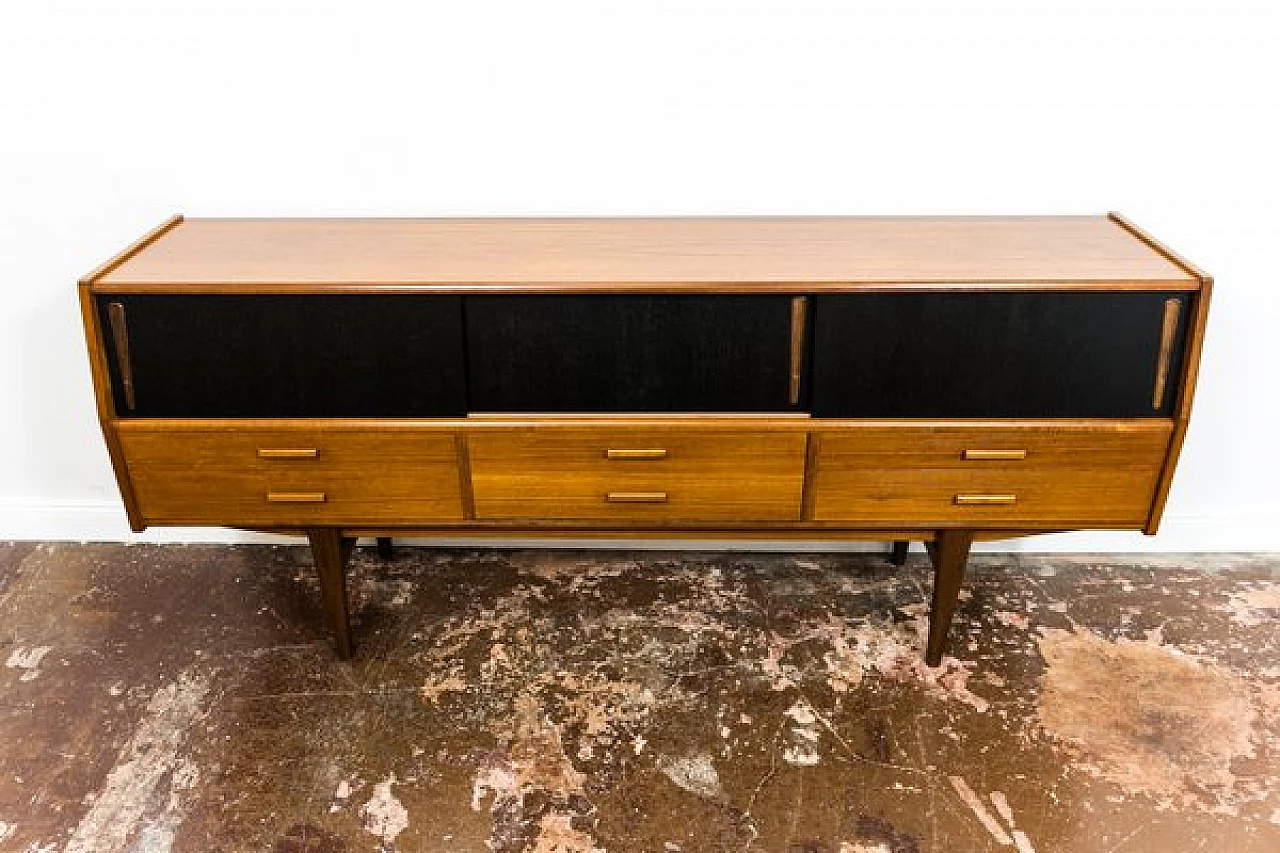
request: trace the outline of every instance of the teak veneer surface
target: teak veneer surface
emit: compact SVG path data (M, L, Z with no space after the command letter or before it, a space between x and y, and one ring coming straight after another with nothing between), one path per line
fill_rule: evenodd
M1127 471L1108 468L1032 469L1017 471L892 468L843 470L829 467L815 479L814 521L933 526L960 525L979 529L997 527L1053 528L1058 527L1141 527L1149 512L1162 458L1152 464Z
M172 425L163 430L123 421L117 428L141 515L150 524L316 525L461 521L463 517L459 466L454 432L382 425L369 428L301 424L291 427L236 423L234 428Z
M96 289L107 291L170 285L297 287L329 285L454 287L473 290L543 289L568 291L617 290L619 286L658 287L717 285L765 291L800 284L833 286L864 283L933 284L996 283L1067 286L1090 283L1194 288L1198 281L1188 270L1151 248L1123 224L1102 215L1047 217L851 217L395 219L183 219L92 280Z
M883 468L890 459L893 467L981 469L1000 468L1016 469L1047 467L1125 468L1137 462L1145 465L1162 461L1170 438L1171 423L1164 419L1099 420L1047 421L970 422L852 421L812 421L821 438L820 458L850 467ZM990 451L1022 451L1021 459L991 458Z
M623 524L662 520L692 523L711 521L799 521L805 472L806 435L802 432L698 431L646 428L629 429L545 428L473 432L466 437L476 518L604 519Z
M856 431L819 434L813 476L813 519L817 521L853 521L906 524L967 524L975 527L1140 526L1149 514L1173 427L1167 420L1142 423L1120 423L1071 428L1040 426L866 427ZM999 453L1026 454L1020 458L989 458Z

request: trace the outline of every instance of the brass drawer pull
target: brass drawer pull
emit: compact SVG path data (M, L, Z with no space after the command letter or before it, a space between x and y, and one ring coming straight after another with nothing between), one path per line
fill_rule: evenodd
M668 494L664 492L611 492L606 494L605 498L606 502L621 503L662 503L668 501Z
M318 457L318 450L314 448L260 448L257 452L258 457L268 459L291 459L314 458Z
M126 408L131 411L137 407L134 387L125 306L119 302L110 302L108 306L108 315L111 328L118 370Z
M1024 460L1027 456L1027 451L1023 449L1000 450L992 449L965 449L962 456L966 460L983 461L1006 460Z
M668 451L665 449L656 448L650 449L611 449L606 449L606 458L613 460L656 459L666 458Z
M1016 495L1010 494L959 494L954 496L954 503L958 505L1012 505L1016 503Z
M322 503L326 501L326 495L322 492L305 492L301 493L267 493L267 501L275 503Z

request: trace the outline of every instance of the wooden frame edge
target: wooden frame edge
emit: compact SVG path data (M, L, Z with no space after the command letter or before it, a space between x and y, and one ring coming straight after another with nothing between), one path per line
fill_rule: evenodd
M1148 232L1137 225L1117 211L1111 211L1106 214L1107 218L1120 227L1168 261L1181 269L1197 282L1202 283L1209 279L1209 276L1189 261L1155 238Z
M94 290L100 278L115 270L183 222L183 214L175 214L149 231L112 257L78 280L78 288L96 408L100 425L131 530L141 533L147 526L140 509L116 428L116 414L105 350L104 340L94 299Z
M938 530L971 530L978 536L1014 537L1047 533L1100 530L1141 532L1143 518L1126 521L1075 519L1035 519L1020 523L1001 522L947 521L930 524L915 519L905 524L883 523L860 524L855 520L817 522L781 521L722 523L711 521L619 523L613 520L568 519L486 518L470 520L451 518L409 520L404 522L350 519L322 522L245 518L220 522L198 517L176 516L150 520L153 527L215 527L264 531L299 530L317 526L341 528L348 535L394 537L408 536L470 538L525 536L644 539L687 538L730 540L737 538L790 540L863 538L878 541L931 538Z
M1194 279L1197 285L1194 309L1195 313L1190 329L1179 385L1179 401L1166 458L1157 483L1148 520L1142 531L1148 535L1157 533L1163 515L1188 426L1198 375L1213 284L1211 276L1118 212L1112 211L1106 215L1110 220Z
M862 428L941 429L1066 429L1105 432L1142 432L1171 430L1175 419L1166 417L1134 418L1055 418L1041 419L943 418L820 418L798 417L789 414L740 416L696 415L652 415L612 414L583 417L568 413L546 417L516 416L509 419L439 418L165 418L133 417L119 421L122 429L135 432L170 431L199 431L215 429L348 430L373 429L434 429L464 433L537 429L682 429L720 431L782 430L816 434Z
M96 293L145 294L181 293L194 294L284 295L297 294L426 294L449 295L533 294L589 295L594 294L712 294L821 296L827 294L896 292L939 293L1007 291L1011 292L1114 291L1173 291L1197 289L1195 280L1170 277L1166 279L1113 279L985 281L905 281L901 280L830 282L815 281L773 282L734 281L730 282L633 281L568 283L564 282L392 282L352 281L264 282L210 281L188 282L145 281L95 282Z
M1190 418L1195 389L1197 384L1203 345L1207 327L1207 320L1213 289L1213 280L1207 276L1202 280L1201 288L1196 298L1196 314L1191 329L1180 382L1180 395L1178 407L1177 419L1184 422Z
M891 542L897 540L928 542L935 541L938 532L936 528L812 530L794 530L790 536L774 536L775 531L761 531L762 535L750 536L739 530L726 537L724 530L701 528L661 531L638 529L628 531L567 529L552 530L515 526L477 535L476 529L454 528L390 527L348 527L340 528L343 535L355 538L404 537L427 539L493 539L497 543L510 538L599 540L603 539L669 541L762 541L795 542L856 541ZM1019 530L997 529L973 529L975 541L991 542L1068 532L1072 530L1057 527ZM289 536L306 536L306 527L237 526L230 528L253 532Z
M751 528L727 529L690 526L686 528L625 528L541 527L517 524L512 524L499 527L407 528L343 527L344 535L363 537L385 536L427 538L493 539L497 541L514 538L531 539L633 540L716 541L893 541L899 539L932 540L937 532L931 529L830 529L824 530Z
M184 221L184 215L176 214L149 231L117 254L100 265L81 279L79 283L91 286L97 285L99 279L114 271Z
M813 511L816 498L816 479L818 471L818 460L821 442L821 433L807 432L806 437L806 446L804 480L802 486L800 522L810 522L813 518Z
M468 437L462 430L454 433L455 449L460 488L460 500L464 520L471 521L475 520L475 510L474 489L471 472Z
M91 379L100 428L103 433L109 456L131 529L135 532L142 532L146 526L138 504L118 433L115 428L116 419L103 338L90 281L85 278L78 286L82 318L84 324Z
M1148 521L1142 530L1148 535L1156 535L1163 516L1188 427L1198 376L1213 286L1212 277L1203 276L1200 290L1195 299L1195 314L1189 337L1180 381L1178 409L1165 462L1159 477Z

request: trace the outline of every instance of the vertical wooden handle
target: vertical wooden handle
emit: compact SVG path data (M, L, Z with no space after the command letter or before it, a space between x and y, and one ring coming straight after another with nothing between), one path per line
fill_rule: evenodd
M107 307L114 345L116 359L127 410L134 411L136 404L130 357L128 332L124 305L119 302L110 302Z
M799 405L807 315L807 297L797 296L792 299L791 307L790 330L789 405Z
M1181 299L1171 298L1165 301L1163 314L1158 357L1155 374L1152 402L1153 410L1159 410L1163 407L1167 389L1170 367L1180 317Z

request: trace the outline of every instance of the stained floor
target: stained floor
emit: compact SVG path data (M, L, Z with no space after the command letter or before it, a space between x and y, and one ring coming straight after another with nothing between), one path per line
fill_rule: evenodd
M362 548L354 560L352 586L360 648L355 662L339 663L331 653L309 557L303 548L17 544L0 548L0 852L197 851L340 853L347 851L827 851L841 853L940 851L1280 851L1280 558L1242 555L1192 558L976 557L953 632L952 657L932 671L919 660L930 574L921 558L898 570L871 554L794 555L405 549L389 564Z

